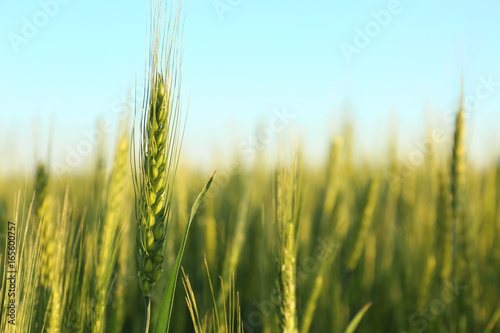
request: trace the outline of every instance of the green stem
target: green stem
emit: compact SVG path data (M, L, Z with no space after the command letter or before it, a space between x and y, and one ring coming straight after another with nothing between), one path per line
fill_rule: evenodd
M143 333L148 333L149 329L150 319L150 298L149 296L145 296L145 316L144 329Z

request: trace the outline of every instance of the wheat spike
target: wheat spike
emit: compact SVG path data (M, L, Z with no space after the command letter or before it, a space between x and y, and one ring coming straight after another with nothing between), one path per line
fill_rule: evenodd
M294 333L298 332L297 316L296 287L296 267L297 253L296 236L301 208L302 197L301 188L301 164L302 162L300 152L294 150L291 165L288 169L283 165L277 176L275 195L275 219L277 235L277 266L278 276L277 285L279 293L278 313L280 330L284 333Z

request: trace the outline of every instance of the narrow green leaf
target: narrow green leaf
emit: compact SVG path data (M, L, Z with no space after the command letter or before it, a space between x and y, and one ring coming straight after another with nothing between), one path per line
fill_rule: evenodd
M154 333L167 333L168 331L170 322L172 307L174 300L177 279L185 247L186 241L191 223L197 210L209 189L217 172L215 172L208 181L194 203L189 214L182 240L178 253L163 296L154 330Z
M371 301L370 303L367 303L356 315L351 321L346 329L344 333L354 333L365 314L372 305Z
M485 330L484 329L484 333L492 333L495 327L500 319L500 306L499 306L493 315Z

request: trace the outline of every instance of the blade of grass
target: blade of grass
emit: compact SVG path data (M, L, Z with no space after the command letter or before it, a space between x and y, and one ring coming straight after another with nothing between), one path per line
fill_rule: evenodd
M359 311L349 324L346 329L344 333L354 333L362 319L368 310L372 305L372 304L373 303L369 302Z
M500 319L500 306L499 306L493 315L485 330L484 329L484 333L491 333Z
M156 324L154 329L154 333L164 333L168 332L170 321L173 302L174 300L176 284L182 258L184 253L185 245L191 223L197 210L210 187L217 172L215 172L208 181L194 203L189 214L184 233L178 253L163 296L158 315Z

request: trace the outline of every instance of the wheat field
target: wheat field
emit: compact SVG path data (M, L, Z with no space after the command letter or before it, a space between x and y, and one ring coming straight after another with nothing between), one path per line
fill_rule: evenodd
M497 162L481 169L470 167L466 158L464 112L457 113L456 131L442 144L431 145L423 163L411 170L398 159L397 142L390 142L386 161L353 162L351 125L332 140L329 157L320 167L310 166L304 160L299 143L281 149L289 158L274 166L261 155L227 180L216 178L193 220L182 260L182 271L172 309L170 330L174 332L241 332L345 332L494 332L500 313L499 302L500 166ZM96 156L96 165L83 174L73 174L60 178L51 174L43 160L26 178L2 177L1 194L3 302L1 324L3 332L139 332L144 325L144 302L137 272L139 268L136 252L136 215L134 211L134 187L129 163L130 128L122 127L113 151L100 150L100 154L114 155L110 166L104 165L105 156ZM183 165L172 190L169 221L162 253L166 273L171 271L182 243L190 207L207 178L206 174ZM9 286L7 268L10 230L7 221L16 223L16 327L8 324ZM169 278L163 273L151 293L151 319L154 326Z
M57 170L49 157L37 158L36 166L26 174L0 172L0 332L112 332L250 332L281 333L334 332L437 332L441 333L500 332L500 172L500 161L496 155L480 166L469 159L469 112L464 103L464 88L454 102L452 131L430 126L417 149L402 149L396 135L390 136L377 157L356 151L357 124L337 119L342 130L332 131L328 152L319 163L308 160L303 137L296 130L284 133L274 157L259 151L237 151L228 159L218 159L214 171L182 159L183 129L196 119L186 116L187 107L181 104L182 10L162 16L160 0L152 7L144 97L118 122L116 137L100 141L82 170Z

